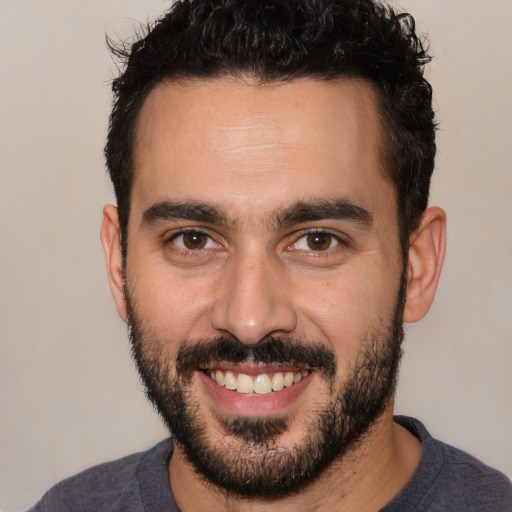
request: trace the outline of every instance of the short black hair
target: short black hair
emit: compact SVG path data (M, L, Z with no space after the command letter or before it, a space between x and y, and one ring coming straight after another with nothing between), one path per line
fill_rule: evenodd
M365 79L377 92L384 143L384 166L386 174L396 188L400 239L403 255L407 252L409 235L417 227L421 215L427 206L436 149L434 113L432 107L432 88L424 77L424 67L431 59L427 52L425 40L417 36L413 17L408 14L398 13L386 4L372 0L182 0L174 3L168 12L144 31L144 35L130 46L109 44L114 55L122 60L122 72L113 82L114 99L105 151L108 170L114 186L119 212L123 252L126 256L126 234L134 169L133 153L137 120L145 100L156 85L164 80L201 79L250 76L261 83L287 81L302 78L329 80L345 77Z

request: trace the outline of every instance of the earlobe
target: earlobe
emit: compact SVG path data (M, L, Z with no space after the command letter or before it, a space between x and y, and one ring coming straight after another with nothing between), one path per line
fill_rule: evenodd
M446 240L446 213L439 207L429 207L423 214L418 229L411 235L408 253L407 276L407 292L404 316L404 321L410 323L418 321L426 315L433 301L437 287L445 254Z
M106 205L103 210L103 220L101 230L101 240L104 250L108 280L118 313L123 320L127 322L126 306L124 296L124 278L122 254L121 241L121 234L117 207L113 205Z

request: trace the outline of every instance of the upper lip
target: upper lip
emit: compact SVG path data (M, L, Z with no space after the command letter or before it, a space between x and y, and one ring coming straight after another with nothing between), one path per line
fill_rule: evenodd
M287 365L279 364L266 364L262 363L256 364L252 363L238 363L224 362L218 361L220 362L213 362L200 368L202 370L206 370L210 371L212 370L231 371L251 375L255 375L275 373L297 372L311 369L308 367L299 367L292 364Z

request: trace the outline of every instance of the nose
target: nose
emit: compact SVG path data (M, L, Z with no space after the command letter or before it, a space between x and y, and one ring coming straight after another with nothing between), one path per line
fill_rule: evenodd
M292 332L297 326L297 315L292 303L286 276L286 268L277 262L269 261L269 257L252 255L240 257L226 266L222 279L222 283L217 291L216 300L211 311L211 324L214 329L224 334L228 333L235 337L241 342L247 345L255 345L267 336Z

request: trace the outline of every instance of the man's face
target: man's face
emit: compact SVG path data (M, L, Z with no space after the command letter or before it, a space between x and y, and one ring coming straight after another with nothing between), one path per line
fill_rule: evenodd
M373 90L362 81L327 82L304 80L261 87L231 80L159 84L148 98L139 118L129 225L125 291L136 359L149 391L178 440L177 447L206 478L239 495L285 494L309 481L337 456L354 446L382 413L389 412L401 340L403 265L400 254L395 191L384 177L379 124Z

